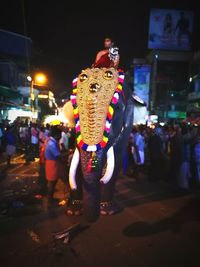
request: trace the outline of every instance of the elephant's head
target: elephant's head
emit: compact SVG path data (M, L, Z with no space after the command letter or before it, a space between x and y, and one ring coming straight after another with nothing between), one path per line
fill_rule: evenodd
M101 68L103 69L95 68L87 69L82 71L78 78L73 81L73 92L71 96L71 102L73 106L77 141L77 147L73 156L70 169L69 178L70 185L72 190L76 190L77 188L77 168L80 162L83 177L84 199L84 208L87 216L88 214L91 220L98 217L100 201L100 183L105 184L109 182L112 177L115 166L115 159L113 146L113 142L109 142L110 136L110 131L112 131L112 123L117 103L122 97L122 86L124 78L124 73L113 68ZM124 117L122 113L120 117Z

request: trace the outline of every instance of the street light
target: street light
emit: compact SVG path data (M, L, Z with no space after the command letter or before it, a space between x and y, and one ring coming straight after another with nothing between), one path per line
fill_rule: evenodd
M37 85L42 86L46 84L47 82L47 78L45 74L41 73L38 73L34 75L34 78L33 78L29 75L28 77L27 75L27 80L31 83L30 86L30 92L31 106L31 110L34 114L34 108L33 101L35 100L34 89L34 85Z
M45 74L41 73L37 73L35 76L34 80L35 82L35 84L41 85L45 85L47 81L47 78Z

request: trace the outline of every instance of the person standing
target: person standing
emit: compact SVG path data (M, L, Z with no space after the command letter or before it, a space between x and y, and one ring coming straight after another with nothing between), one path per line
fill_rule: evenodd
M16 152L16 138L13 132L13 127L11 126L7 126L7 128L5 134L6 148L7 162L7 166L10 167L11 165L11 158Z
M55 187L60 175L60 163L61 153L59 147L59 141L61 137L61 133L60 129L56 126L52 126L50 133L50 136L46 143L44 155L45 157L45 170L47 182L47 193L49 204L53 202L53 197L55 189Z
M144 164L145 159L144 146L145 148L144 138L139 130L135 127L134 126L132 133L130 137L132 140L132 145L131 149L133 160L133 165L134 163L133 169L133 173L135 178L136 177L137 178L140 173L142 169L141 168Z
M33 151L33 156L34 158L38 157L39 151L39 129L38 129L36 124L32 124L31 131L31 145L33 150L32 153Z
M186 17L184 12L182 12L184 11L180 12L180 16L179 20L178 20L176 25L175 32L175 34L177 30L178 31L177 36L177 42L179 47L181 47L182 43L182 38L185 36L187 36L189 46L190 44L191 46L191 37L190 26L190 22L188 18Z
M178 185L181 189L185 190L189 190L191 178L191 138L191 132L189 128L190 127L182 126L183 145L182 154L182 159L183 159L181 164L179 177L178 178Z
M149 168L149 180L152 181L156 181L161 179L162 177L163 179L163 142L160 136L160 129L158 126L152 133L149 138L148 144L149 154L150 165Z
M40 127L39 136L39 146L41 147L45 142L47 138L47 135L45 133L45 127L43 126Z
M177 124L174 128L174 132L172 134L170 138L170 175L169 180L171 180L171 182L177 184L181 169L181 165L182 165L184 159L183 154L183 145L184 143L182 134L182 130L180 126L178 125Z
M48 141L49 137L45 134L45 129L42 125L40 128L39 137L39 176L38 183L40 188L40 192L39 192L41 195L45 195L47 191L47 183L45 171L45 151L46 145Z
M3 136L4 138L3 130L1 126L1 123L0 125L0 155L3 151Z
M63 126L62 129L61 135L61 139L59 141L60 150L64 152L68 151L69 147L69 140L70 134L68 130L68 128Z
M200 127L196 128L195 126L196 129L193 130L194 134L192 148L192 155L193 153L192 162L192 167L194 168L191 168L193 172L194 183L197 188L199 188L200 186Z

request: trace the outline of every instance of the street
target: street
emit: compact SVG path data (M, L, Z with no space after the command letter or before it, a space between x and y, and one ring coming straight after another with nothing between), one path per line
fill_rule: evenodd
M38 163L34 162L27 166L23 164L23 160L20 156L8 173L6 178L2 180L0 186L2 203L11 199L16 199L16 192L12 191L13 182L18 191L18 201L22 198L24 206L20 212L12 212L0 217L0 244L1 248L0 261L2 267L15 266L65 266L76 267L80 266L89 267L108 266L112 267L123 266L143 266L147 267L156 266L197 266L199 249L200 227L199 198L193 194L185 195L179 193L163 182L150 183L144 178L138 180L128 177L123 177L117 182L116 201L123 209L121 213L108 217L102 217L94 224L87 223L83 217L66 217L64 207L54 207L46 210L42 200L38 200L26 198L26 190L33 196L37 181L37 171ZM81 225L67 239L55 240L53 233L63 231L77 223ZM62 198L63 192L57 192L58 197ZM60 191L61 186L56 189ZM21 210L16 207L12 209Z

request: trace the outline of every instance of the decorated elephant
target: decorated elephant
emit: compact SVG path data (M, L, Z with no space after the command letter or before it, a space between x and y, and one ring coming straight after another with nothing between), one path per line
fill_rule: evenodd
M131 99L131 90L125 81L124 71L113 68L89 68L82 71L80 75L73 82L73 91L71 97L71 103L73 107L77 144L71 163L69 174L69 182L71 189L71 203L66 212L71 215L79 215L83 209L86 218L90 221L95 221L99 216L100 212L105 215L114 213L114 211L110 206L112 202L115 185L122 163L123 152L126 146L130 132L132 128L133 118L133 103ZM69 106L66 108L69 110Z

